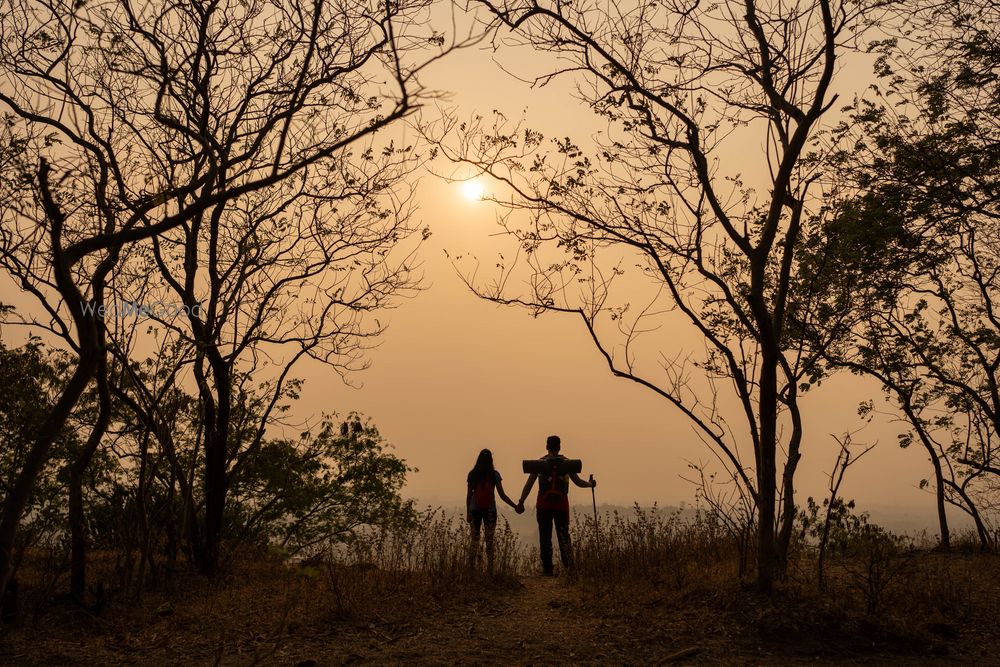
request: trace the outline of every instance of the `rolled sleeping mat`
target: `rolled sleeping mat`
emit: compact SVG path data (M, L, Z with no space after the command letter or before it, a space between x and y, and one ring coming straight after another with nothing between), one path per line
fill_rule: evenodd
M540 459L522 460L523 472L527 474L547 474L551 472L553 468L553 461ZM582 460L574 459L563 459L558 462L557 474L579 474L582 470Z

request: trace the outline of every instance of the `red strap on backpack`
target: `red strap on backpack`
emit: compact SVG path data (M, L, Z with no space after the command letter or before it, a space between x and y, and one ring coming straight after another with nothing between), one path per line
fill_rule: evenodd
M568 512L569 508L568 501L568 495L558 486L559 476L558 474L560 459L556 458L553 461L549 479L549 488L544 492L540 493L537 503L539 509L555 510Z

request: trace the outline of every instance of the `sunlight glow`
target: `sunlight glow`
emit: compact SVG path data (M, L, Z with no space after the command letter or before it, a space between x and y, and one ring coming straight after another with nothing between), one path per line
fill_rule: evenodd
M477 179L473 178L462 182L461 187L463 196L469 201L477 201L482 200L485 194L485 186Z

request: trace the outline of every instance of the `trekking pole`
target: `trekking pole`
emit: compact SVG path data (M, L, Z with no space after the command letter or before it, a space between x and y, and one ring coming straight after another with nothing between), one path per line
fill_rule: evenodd
M598 518L596 506L596 493L594 485L593 487L594 478L592 474L589 476L589 480L591 483L592 497L594 517L595 527L595 535L599 535Z

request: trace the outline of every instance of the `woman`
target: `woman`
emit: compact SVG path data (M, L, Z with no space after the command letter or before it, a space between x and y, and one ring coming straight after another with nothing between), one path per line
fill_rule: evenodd
M517 506L504 492L501 475L495 468L491 451L484 448L480 453L473 469L469 472L467 480L467 517L471 531L471 544L469 556L470 567L475 566L480 549L479 542L481 527L485 524L486 530L485 540L486 544L488 571L492 574L494 567L494 538L497 519L495 492L498 492L501 499L516 510Z

